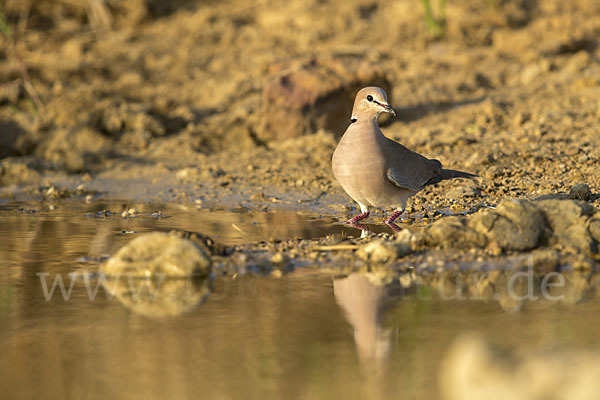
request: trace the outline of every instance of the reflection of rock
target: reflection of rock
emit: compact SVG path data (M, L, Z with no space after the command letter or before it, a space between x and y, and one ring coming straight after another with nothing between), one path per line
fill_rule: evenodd
M588 203L582 201L549 199L536 201L516 200L509 199L501 202L495 210L486 209L478 212L470 217L458 217L444 218L426 227L420 234L420 241L426 245L447 248L463 249L478 248L499 249L505 251L521 251L530 250L545 245L557 245L573 252L592 254L598 251L598 236L600 236L600 226L597 222L600 213Z
M105 263L100 266L100 271L104 274L115 276L122 275L137 277L153 277L162 276L171 277L206 276L210 273L211 261L204 251L191 241L181 238L176 235L157 232L140 235L123 247Z
M600 352L576 351L554 354L530 356L516 362L497 354L480 335L466 334L457 339L450 347L440 367L440 385L442 396L446 400L493 399L600 399L600 387L597 382L600 371Z
M514 270L501 270L462 272L447 272L420 278L422 284L430 287L444 300L473 300L494 301L498 303L503 310L510 312L520 311L524 309L533 310L543 308L557 304L573 304L590 299L600 290L600 280L588 273L574 272L566 272L536 273L532 268L520 269ZM529 258L522 258L521 263L528 263Z
M347 56L325 57L291 61L272 66L271 73L263 90L261 119L258 134L261 139L266 140L294 137L324 129L332 131L339 136L348 125L354 97L359 88L369 85L380 86L390 94L390 85L381 68L377 63L365 61L364 57Z
M183 313L204 302L208 296L210 292L208 279L193 278L134 278L130 276L117 275L113 277L101 277L105 290L113 296L126 307L135 313L151 317L175 316Z

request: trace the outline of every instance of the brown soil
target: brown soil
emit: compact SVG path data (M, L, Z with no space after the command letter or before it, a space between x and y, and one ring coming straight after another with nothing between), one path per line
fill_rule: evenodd
M384 133L424 155L440 159L445 166L477 173L483 178L477 183L445 182L420 193L409 206L408 213L428 216L445 207L457 213L507 197L534 198L548 194L567 193L575 183L588 183L593 194L600 192L600 49L600 3L595 1L459 0L447 3L447 32L441 39L435 39L427 32L421 7L413 0L392 1L354 0L343 3L325 0L196 2L181 0L168 3L152 0L94 2L99 8L84 0L26 2L5 0L2 7L12 28L12 37L0 36L0 158L1 196L13 199L41 197L56 193L127 199L190 202L209 207L285 207L341 215L352 203L331 175L330 158L340 133L321 130L305 136L262 142L256 135L261 115L261 92L273 64L287 60L311 56L354 55L380 65L392 87L391 100L400 117L385 124ZM36 106L30 84L44 107ZM599 195L592 196L593 204L600 205ZM32 81L24 80L23 65ZM47 190L55 186L70 190Z

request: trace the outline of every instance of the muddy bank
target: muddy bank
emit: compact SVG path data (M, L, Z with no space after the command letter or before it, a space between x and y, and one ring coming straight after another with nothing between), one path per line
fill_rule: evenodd
M560 0L534 3L514 1L475 4L464 0L447 5L447 35L434 41L423 21L422 10L411 2L350 2L341 10L335 2L272 1L246 6L180 1L165 7L151 0L125 4L106 2L100 13L91 13L84 2L7 3L5 13L13 29L12 38L1 37L4 58L0 59L0 78L5 83L0 104L0 123L3 131L0 176L3 197L36 197L36 186L60 185L74 190L81 184L107 198L188 202L200 201L209 206L261 208L281 201L292 207L342 211L349 203L328 168L331 154L351 109L342 110L356 87L374 81L389 85L392 103L400 113L399 120L386 122L385 134L430 157L438 158L447 166L470 170L484 177L479 184L456 189L454 183L428 189L416 197L409 211L423 214L446 207L465 211L479 202L495 204L504 197L529 198L568 191L574 182L588 183L593 193L598 193L600 90L598 54L600 7L593 2L581 0L564 4ZM270 96L280 97L290 89L296 105L275 107ZM37 110L26 87L33 85L44 108ZM17 53L26 65L31 82L24 81ZM288 87L269 90L283 78ZM320 120L335 114L334 123Z

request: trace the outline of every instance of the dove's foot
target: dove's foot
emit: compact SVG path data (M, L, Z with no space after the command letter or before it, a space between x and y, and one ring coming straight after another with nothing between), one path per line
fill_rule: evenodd
M392 215L385 221L386 225L394 224L394 221L402 214L404 210L398 209L392 213Z
M369 211L367 211L348 219L350 220L345 221L345 224L351 225L355 225L356 224L360 221L369 216Z
M386 225L392 229L395 233L398 233L403 229L401 228L393 222L390 222L386 221Z

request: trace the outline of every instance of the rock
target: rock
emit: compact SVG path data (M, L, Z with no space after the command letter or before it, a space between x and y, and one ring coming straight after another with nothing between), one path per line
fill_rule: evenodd
M175 175L176 179L180 182L185 183L196 182L200 180L201 173L198 167L187 167L177 171Z
M541 200L534 202L544 213L552 229L554 240L563 245L571 248L578 252L582 252L588 254L596 251L596 247L594 241L589 232L587 222L590 216L594 214L595 208L587 202L570 200Z
M592 219L589 223L588 230L592 238L598 243L600 243L600 219Z
M477 187L462 185L460 186L455 186L449 189L445 194L446 198L451 199L459 199L465 197L475 197L480 196L480 191Z
M0 185L14 184L17 183L31 183L39 181L41 177L39 173L34 169L22 158L7 158L0 161Z
M555 271L558 269L560 260L559 253L553 249L545 248L541 248L532 251L530 254L524 254L518 258L513 267L515 270L532 269L532 271L546 273Z
M449 348L440 366L440 386L442 398L449 400L494 399L550 399L557 400L578 398L593 399L600 398L600 387L597 383L597 378L600 373L600 353L585 350L579 351L574 350L544 354L532 354L515 361L493 349L482 336L470 333L459 336Z
M233 251L233 249L216 242L209 236L198 232L185 231L181 230L173 230L168 233L181 237L185 239L189 239L202 249L207 255L212 255L225 256L230 255Z
M72 129L60 129L52 130L36 150L36 154L41 158L49 161L63 167L69 172L80 172L89 169L94 163L98 162L99 155L108 153L112 147L110 140L98 132L87 127L80 127Z
M535 201L519 200L503 200L495 210L485 209L480 211L468 218L459 216L443 218L427 226L416 236L420 246L432 246L464 250L475 248L485 248L494 255L499 255L504 251L525 251L534 249L542 245L559 245L574 253L593 254L597 252L600 233L600 219L592 219L597 211L591 204L581 201L549 199ZM555 268L556 261L539 261L543 268Z
M554 250L550 249L537 249L531 253L532 259L533 267L536 271L547 272L552 272L557 270L559 266L559 257L558 253Z
M453 216L440 219L429 226L424 235L424 241L427 245L439 247L446 249L455 249L466 250L474 247L483 248L487 245L486 237L480 234L468 226L464 217Z
M586 184L576 184L576 185L572 187L569 193L569 198L575 200L590 201L592 198L592 194L588 185Z
M110 276L125 275L136 277L158 277L163 276L172 277L207 276L211 269L211 260L202 249L191 241L180 237L176 235L159 232L154 232L139 236L124 246L114 255L109 258L105 263L100 266L100 272Z
M0 159L10 156L14 155L17 151L17 142L20 136L24 135L25 131L17 124L11 121L5 122L0 120L0 132L3 132L0 135ZM0 89L0 103L2 100L2 89Z
M547 231L547 224L545 219L543 213L539 210L530 202L522 200L514 200L510 199L501 201L496 210L487 210L475 214L469 221L469 227L482 234L488 237L488 239L496 242L504 251L522 251L536 248L542 241Z
M369 242L361 246L356 253L358 257L366 261L377 263L384 263L395 260L397 258L411 253L412 249L404 243L398 243L381 239L377 239Z
M398 257L401 257L412 253L416 239L415 235L408 229L404 229L396 235L394 239L397 245Z
M333 132L337 136L341 136L348 125L355 94L360 89L365 86L380 86L390 95L391 87L379 64L367 61L363 57L353 56L336 56L294 60L273 65L262 92L262 110L257 135L262 140L284 139L295 137L325 129Z
M130 132L147 132L149 136L162 136L166 134L166 129L158 118L145 105L137 103L123 103L116 107L110 108L105 110L100 118L99 123L101 130L110 136L118 138L125 133Z

